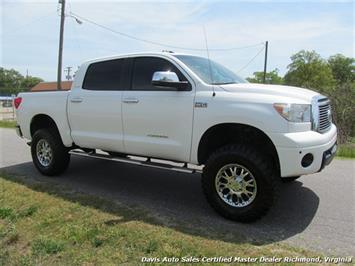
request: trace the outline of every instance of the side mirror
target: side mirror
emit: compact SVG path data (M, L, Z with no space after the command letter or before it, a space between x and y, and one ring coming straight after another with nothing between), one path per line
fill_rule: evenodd
M158 72L154 72L152 79L152 85L159 87L171 88L175 88L179 90L185 90L189 87L189 83L186 81L179 81L179 79L176 73L175 72L165 71L156 71Z

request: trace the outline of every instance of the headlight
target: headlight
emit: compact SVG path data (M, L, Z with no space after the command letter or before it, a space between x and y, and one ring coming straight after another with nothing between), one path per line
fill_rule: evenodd
M305 104L291 104L279 103L275 103L274 106L275 110L283 117L287 120L291 122L310 122L311 120L311 105Z

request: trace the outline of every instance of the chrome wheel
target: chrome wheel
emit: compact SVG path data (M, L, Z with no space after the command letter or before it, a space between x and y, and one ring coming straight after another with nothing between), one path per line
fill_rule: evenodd
M215 181L215 187L218 194L221 199L226 203L231 206L236 207L244 207L252 203L256 196L257 192L257 186L255 178L249 170L243 166L234 163L226 165L219 170L216 176Z
M49 166L51 162L53 157L53 153L51 148L49 144L45 139L40 139L42 140L39 140L36 146L36 150L37 158L41 165L45 167L47 167Z

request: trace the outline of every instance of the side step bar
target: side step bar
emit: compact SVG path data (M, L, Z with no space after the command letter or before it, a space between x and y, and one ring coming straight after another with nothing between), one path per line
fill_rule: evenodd
M144 161L135 159L127 158L114 157L110 155L96 153L92 152L88 153L83 151L77 150L71 150L69 153L74 155L87 157L92 158L108 160L112 161L132 164L136 165L149 167L154 168L169 170L178 172L189 173L193 174L194 173L202 173L202 170L198 169L189 168L186 163L181 166L176 166L168 164L169 163L152 162L150 158L148 158ZM177 164L179 163L175 163L173 164ZM163 160L158 160L161 161Z

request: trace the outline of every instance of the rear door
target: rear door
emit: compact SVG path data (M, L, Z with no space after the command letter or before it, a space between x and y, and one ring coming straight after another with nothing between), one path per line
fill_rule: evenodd
M76 144L81 147L102 149L109 151L123 151L123 136L122 125L121 104L122 90L126 89L122 79L122 73L125 61L124 59L117 59L113 60L92 63L88 68L81 88L77 88L71 91L68 101L68 116L70 124L72 137Z
M137 57L133 59L132 74L132 86L131 90L123 92L122 101L122 108L124 135L124 144L127 153L181 161L188 161L190 156L191 139L192 135L193 105L195 92L192 80L174 63L164 58L156 57ZM172 71L176 73L181 81L189 81L189 91L180 91L174 88L165 88L153 86L151 82L153 73L157 71Z

